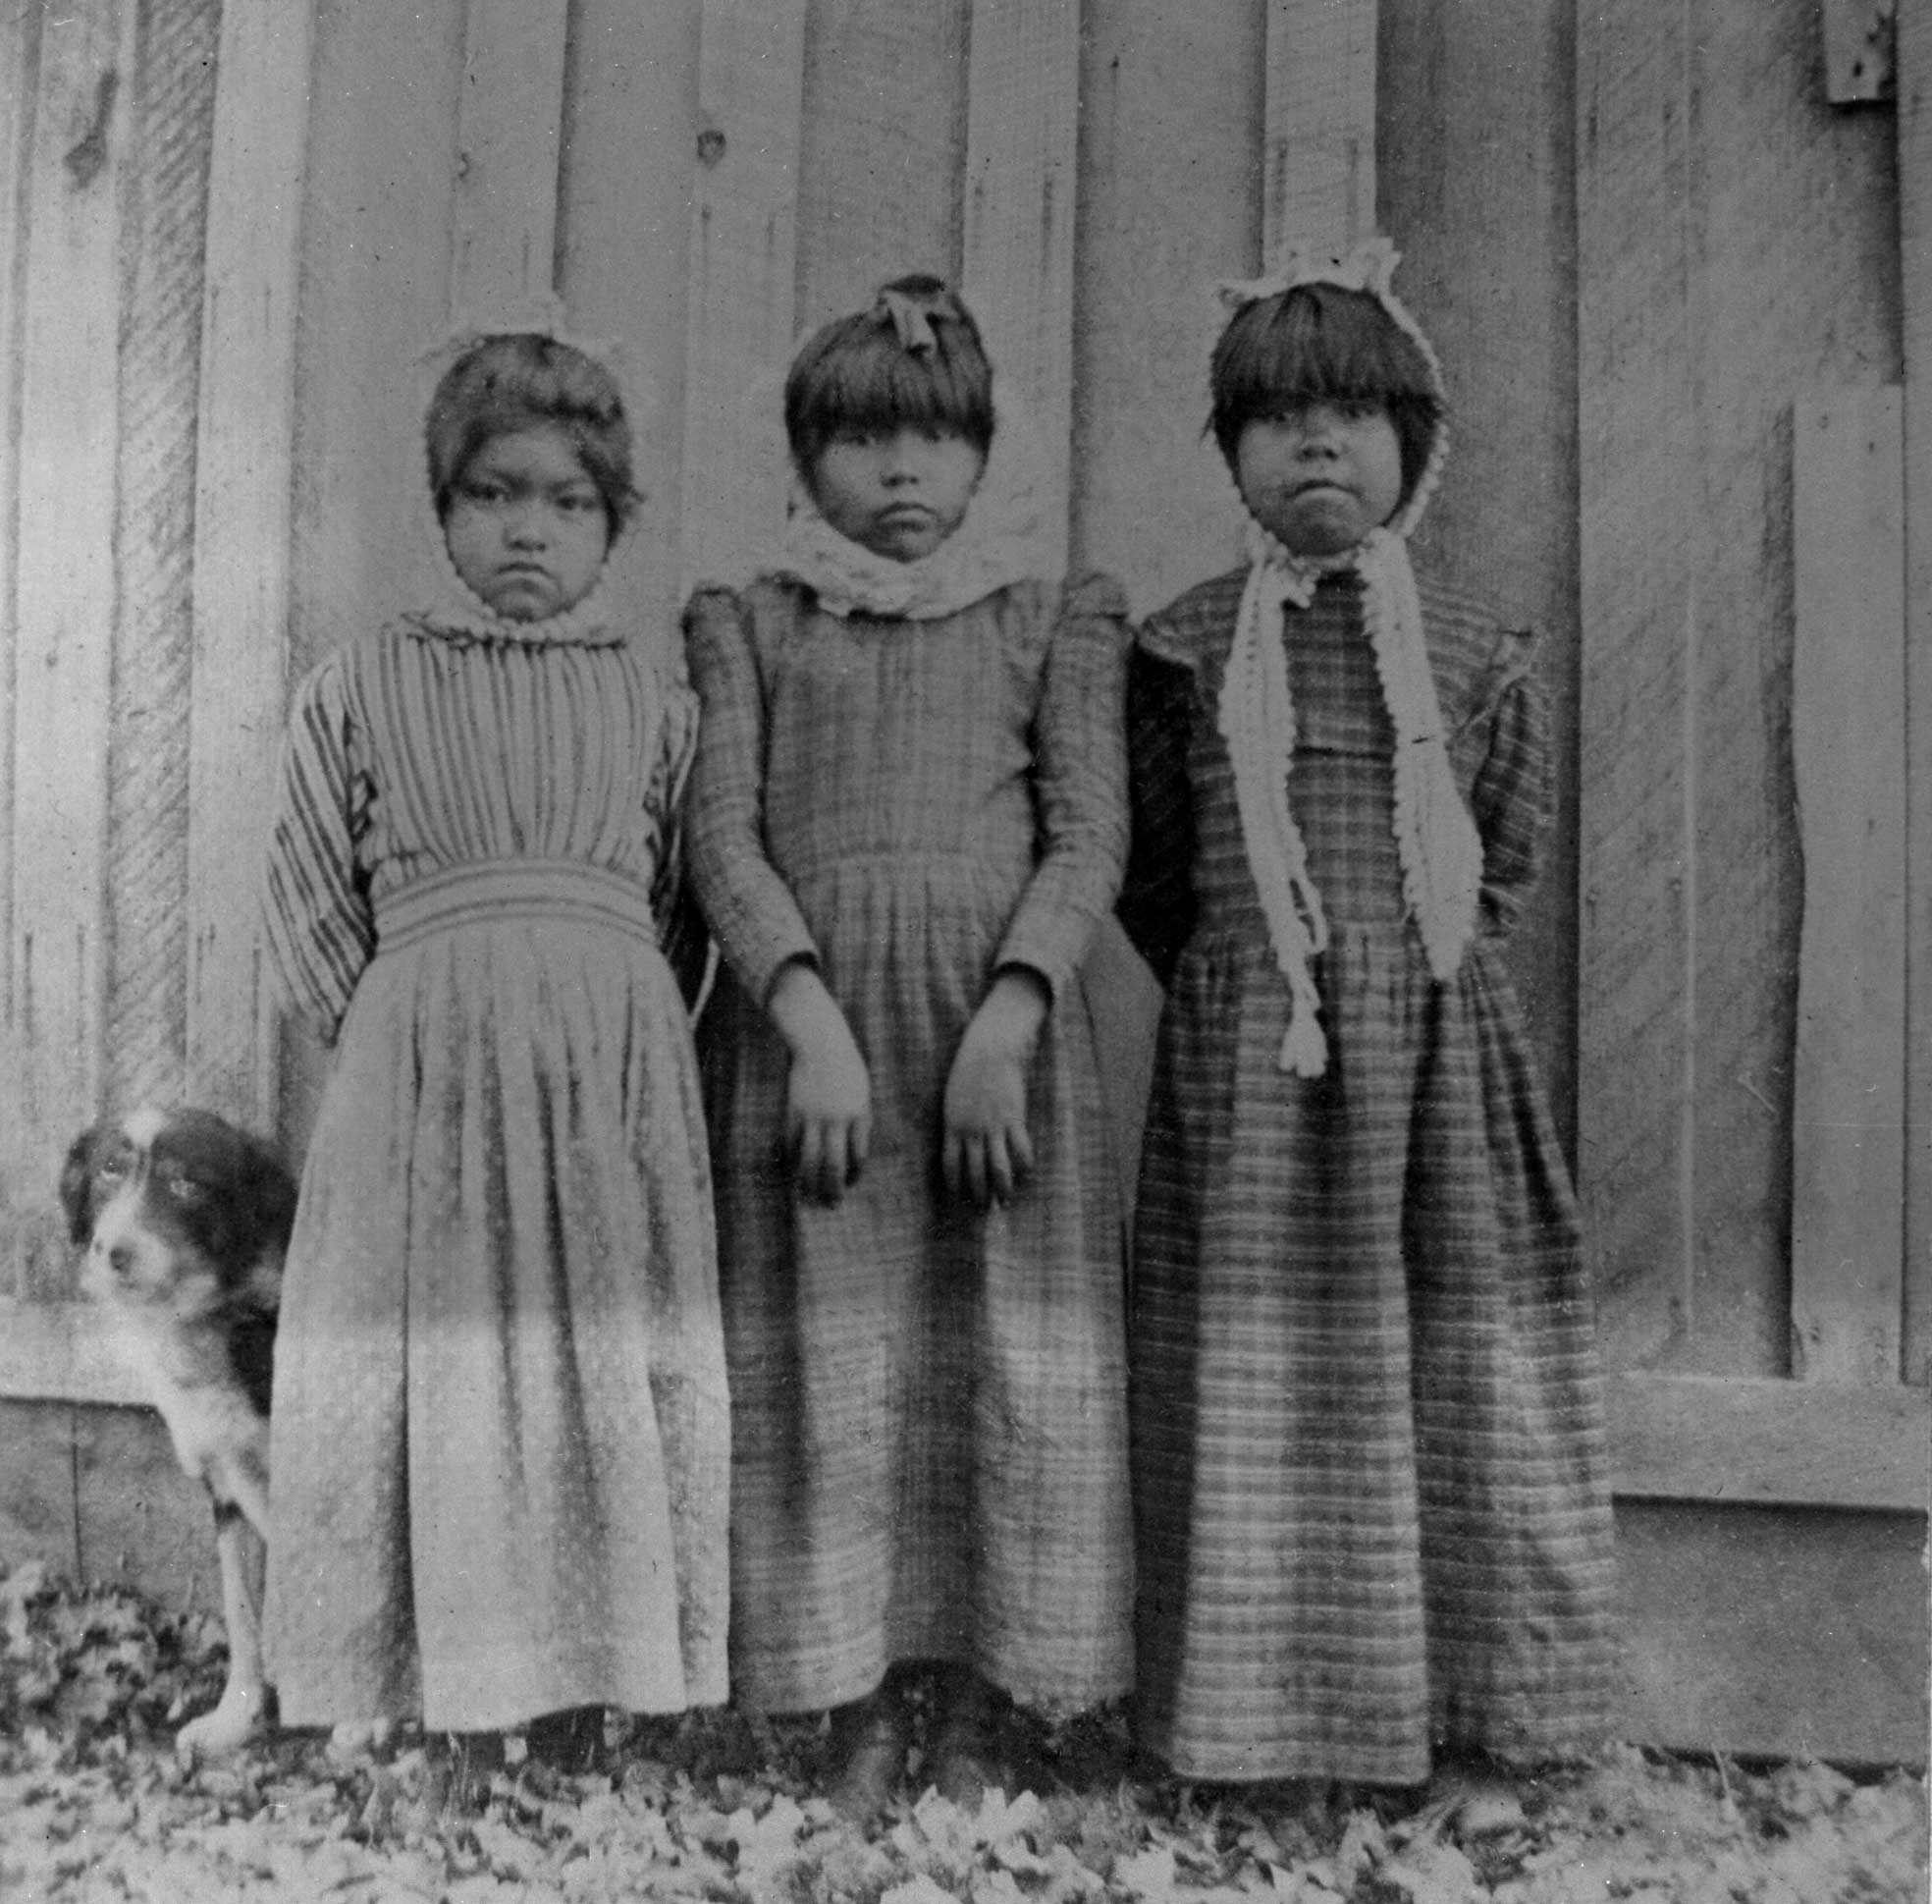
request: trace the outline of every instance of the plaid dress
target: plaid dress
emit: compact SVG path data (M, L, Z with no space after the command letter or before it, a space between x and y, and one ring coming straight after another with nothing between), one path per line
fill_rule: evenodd
M725 1698L727 1411L696 1053L657 926L675 888L674 799L694 743L695 701L584 606L543 624L503 624L481 613L408 618L324 661L296 696L267 868L267 939L294 1002L337 1049L305 1166L286 1275L271 1421L274 1508L265 1635L286 1721L419 1715L431 1729L490 1730L580 1704L664 1712Z
M1079 961L1116 891L1126 843L1120 599L1109 583L1072 593L1017 582L948 616L917 621L825 614L804 585L788 580L699 594L687 614L690 663L704 712L688 818L692 875L726 966L699 1032L714 1158L733 1425L733 1691L758 1709L810 1710L865 1696L895 1660L967 1662L1027 1706L1071 1711L1127 1688L1132 1564L1126 1458L1122 1233ZM1036 1172L1011 1203L983 1213L946 1196L939 1172L944 1085L959 1041L999 966L1039 972L1053 1001L1026 1085ZM782 1153L789 1058L760 1006L781 964L811 958L849 1021L871 1073L875 1136L864 1173L835 1210L798 1200Z
M1309 1775L1408 1783L1427 1776L1432 1742L1532 1762L1577 1747L1602 1728L1612 1690L1612 1554L1601 1384L1572 1191L1502 952L1533 876L1546 809L1545 715L1527 636L1502 629L1473 603L1422 583L1421 600L1453 770L1485 846L1479 929L1453 983L1435 983L1406 909L1392 823L1392 733L1363 627L1358 577L1329 577L1287 623L1297 739L1288 791L1332 935L1315 967L1330 1057L1325 1075L1306 1080L1278 1068L1289 1005L1245 854L1217 700L1245 574L1236 571L1189 591L1143 629L1128 689L1134 838L1122 923L1168 987L1143 1160L1130 1322L1135 1483L1139 1532L1138 1725L1145 1744L1185 1775L1227 1781Z

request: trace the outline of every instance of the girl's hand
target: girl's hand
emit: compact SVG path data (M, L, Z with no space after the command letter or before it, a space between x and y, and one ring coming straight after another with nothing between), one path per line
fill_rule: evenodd
M795 961L781 969L768 999L768 1009L791 1052L786 1116L786 1144L802 1195L814 1202L834 1206L860 1173L869 1152L871 1133L870 1081L866 1063L841 1010L811 965Z
M984 1207L990 1200L1005 1204L1032 1170L1035 1159L1027 1128L1025 1072L1050 1001L1044 981L1030 970L1014 968L1001 972L964 1035L949 1075L944 1100L942 1169L947 1189Z

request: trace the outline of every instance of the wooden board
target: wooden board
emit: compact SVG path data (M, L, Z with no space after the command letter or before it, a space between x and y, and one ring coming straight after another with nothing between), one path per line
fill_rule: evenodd
M1027 405L1048 461L1055 566L1065 566L1068 514L1073 333L1076 147L1080 32L1077 8L1041 9L1026 0L976 0L971 13L962 282L965 299L977 316L993 359Z
M466 0L463 84L459 98L450 302L454 318L496 326L536 319L554 291L555 230L568 0Z
M7 1453L0 1465L0 1568L10 1570L36 1559L71 1580L80 1577L80 1557L75 1485L74 1408L72 1404L0 1398L0 1445Z
M123 1585L183 1610L218 1611L223 1604L212 1517L206 1490L183 1473L160 1416L146 1408L92 1407L74 1410L74 1490L80 1577Z
M1899 1380L1902 1298L1904 1167L1905 706L1903 479L1900 392L1878 386L1800 401L1793 411L1795 615L1791 742L1803 853L1803 919L1799 962L1793 1129L1792 1274L1793 1372L1805 1380L1889 1385Z
M26 1301L0 1297L0 1397L143 1406L143 1393L123 1363L107 1349L98 1312L86 1301Z
M1900 8L1897 23L1897 162L1903 330L1905 480L1907 734L1907 885L1906 1196L1904 1358L1905 1380L1932 1384L1932 10L1918 5Z
M15 1034L13 793L18 626L15 585L18 540L19 441L16 425L20 376L20 269L25 257L25 190L28 173L27 141L37 63L40 8L37 0L5 0L0 6L0 1063L12 1078L21 1064ZM0 1198L5 1198L14 1168L13 1140L0 1138ZM16 1272L11 1250L0 1249L0 1296L11 1291Z
M30 161L19 436L13 895L14 966L10 1004L15 1035L19 1118L10 1140L21 1157L52 1158L95 1113L100 1088L106 932L107 719L117 593L114 555L122 175L133 106L136 8L133 0L80 0L43 18ZM25 1287L48 1293L64 1284L65 1268L50 1220L28 1241Z
M1577 152L1581 507L1579 1182L1586 1242L1610 1352L1620 1364L1646 1366L1681 1354L1690 1324L1693 994L1691 983L1693 751L1688 736L1698 615L1697 579L1708 558L1691 367L1697 258L1689 213L1690 137L1681 80L1689 53L1683 16L1630 1L1578 14Z
M188 1097L260 1130L272 1126L277 1101L273 1004L257 935L254 882L240 872L260 860L281 739L291 590L296 323L313 41L313 0L290 0L272 10L223 7L209 181L194 518L193 655L188 815Z
M643 503L612 565L614 600L645 640L674 652L678 643L678 538L683 457L684 354L687 322L685 273L698 105L699 14L693 7L638 7L633 0L585 0L573 10L565 82L563 153L558 215L558 281L574 330L592 341L615 343L633 428L633 475Z
M1688 1502L1854 1508L1924 1515L1928 1506L1928 1462L1932 1460L1932 1403L1923 1389L1898 1385L1871 1388L1767 1378L1658 1375L1627 1372L1611 1376L1608 1396L1614 1485L1618 1495Z
M966 135L969 0L927 0L915 7L898 0L838 0L813 6L805 41L797 206L798 253L798 328L801 333L866 302L880 282L906 272L929 272L957 282L960 270ZM1079 10L1032 8L1037 15Z
M1287 248L1338 253L1376 230L1376 100L1377 0L1268 0L1266 15L1262 245L1265 263L1276 263Z
M1499 614L1542 632L1537 669L1551 699L1556 814L1544 838L1544 875L1510 951L1565 1141L1574 1140L1576 1114L1578 424L1574 167L1575 59L1566 13L1535 0L1443 0L1429 7L1383 7L1380 45L1384 76L1405 103L1382 120L1375 162L1380 221L1403 254L1395 285L1442 354L1452 420L1452 459L1413 543L1419 568L1490 603ZM1520 418L1506 429L1488 419Z
M1925 1525L1917 1516L1708 1508L1621 1501L1617 1513L1626 1694L1617 1729L1626 1738L1681 1750L1838 1763L1924 1767L1927 1755L1925 1584L1920 1558Z
M680 595L701 580L738 582L774 545L781 525L785 475L779 395L793 331L801 104L806 0L704 0L700 47L698 146L689 239Z
M1261 207L1255 162L1262 137L1263 18L1244 0L1201 0L1181 10L1161 0L1119 0L1090 15L1083 39L1076 304L1073 547L1078 561L1120 576L1139 614L1155 609L1188 585L1232 567L1241 550L1240 516L1223 463L1204 430L1208 409L1207 366L1219 313L1211 293L1218 281L1255 274L1261 259Z

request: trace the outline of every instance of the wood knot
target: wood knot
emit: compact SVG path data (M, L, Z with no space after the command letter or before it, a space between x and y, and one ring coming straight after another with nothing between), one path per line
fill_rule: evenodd
M92 121L82 137L66 152L63 162L78 190L85 190L105 167L108 155L108 127L118 94L119 78L117 69L110 68L102 73L96 84Z

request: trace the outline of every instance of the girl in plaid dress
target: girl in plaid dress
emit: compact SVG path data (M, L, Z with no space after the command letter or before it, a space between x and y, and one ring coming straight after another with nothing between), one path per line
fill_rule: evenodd
M608 370L552 335L513 331L470 340L438 383L425 423L426 498L442 574L429 602L323 660L295 697L266 876L266 937L291 998L336 1053L306 1163L288 1264L275 1368L267 1636L284 1719L357 1736L398 1717L472 1738L461 1758L487 1764L508 1728L571 1758L598 1746L602 1706L664 1714L725 1698L727 1404L696 1056L663 933L677 886L676 803L695 740L695 703L612 612L605 561L633 509L629 425Z
M701 590L687 612L688 652L704 714L689 813L693 881L723 953L724 973L701 1027L733 1406L732 1666L736 1694L766 1711L836 1708L834 1799L857 1817L881 1810L908 1758L905 1666L934 1661L939 1704L926 1779L968 1804L998 1771L1000 1703L1066 1714L1126 1690L1130 1612L1121 1241L1080 963L1116 892L1126 844L1121 599L1111 583L1051 580L1039 468L966 308L936 280L914 278L814 335L790 367L783 408L795 477L787 532L772 571L740 593Z
M1342 260L1295 257L1278 277L1224 293L1232 313L1211 358L1212 428L1250 517L1247 565L1190 590L1145 625L1129 671L1134 840L1121 918L1167 989L1140 1183L1130 1333L1139 1560L1137 1726L1142 1743L1189 1778L1413 1783L1429 1776L1433 1753L1535 1762L1575 1749L1602 1726L1611 1693L1611 1539L1600 1378L1573 1196L1503 952L1533 879L1547 810L1545 710L1532 669L1532 641L1463 596L1413 577L1405 546L1445 457L1442 385L1432 352L1388 287L1395 255L1380 241Z

